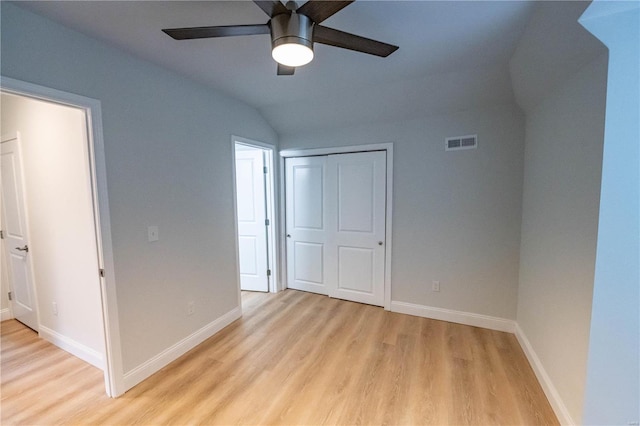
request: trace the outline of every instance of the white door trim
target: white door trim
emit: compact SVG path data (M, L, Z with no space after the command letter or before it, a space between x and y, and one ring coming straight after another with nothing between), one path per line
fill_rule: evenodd
M235 146L237 143L265 150L271 154L267 157L266 166L268 170L267 177L268 184L266 193L268 214L270 221L267 240L268 248L268 256L271 272L271 276L269 282L269 292L275 293L283 289L279 265L279 254L278 250L279 246L276 239L279 234L279 221L274 219L278 217L277 204L278 194L275 183L276 169L275 153L277 152L275 145L270 144L232 135L231 140L232 162L233 193L234 223L236 262L238 266L237 277L238 299L238 306L241 306L241 299L239 261L239 251L237 209L236 176L236 169Z
M291 157L299 157L361 152L374 151L386 151L386 232L384 293L384 310L391 310L391 292L392 228L393 172L393 143L381 143L379 144L372 144L310 149L296 149L280 151L280 194L284 194L285 188L285 182L284 159ZM285 196L280 196L280 229L285 229ZM287 271L286 264L287 260L285 254L281 258L281 281L284 287L287 281L286 272ZM280 253L286 253L286 235L283 233L279 234Z
M34 84L2 76L0 76L0 89L5 92L82 109L86 113L90 171L98 257L98 263L105 272L104 277L100 279L101 287L102 318L105 340L105 364L104 373L106 393L111 397L119 396L125 392L117 302L110 220L102 123L101 102L98 100Z

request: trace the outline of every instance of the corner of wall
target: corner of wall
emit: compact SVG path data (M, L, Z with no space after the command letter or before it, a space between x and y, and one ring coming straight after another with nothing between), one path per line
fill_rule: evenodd
M206 325L150 359L124 374L124 381L125 391L130 389L195 347L214 335L241 317L242 313L241 306L239 306Z
M562 425L574 425L576 424L572 418L558 391L546 371L543 365L521 327L516 322L515 327L515 335L527 358L550 403L555 414Z

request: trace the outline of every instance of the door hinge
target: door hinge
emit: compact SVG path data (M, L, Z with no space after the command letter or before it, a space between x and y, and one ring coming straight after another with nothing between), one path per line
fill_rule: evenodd
M270 221L269 219L265 219L265 226L269 226L270 225Z
M269 269L267 269L267 276L271 276L271 270Z
M8 292L8 300L11 301L12 301L12 292Z
M0 230L0 239L4 239L4 231L2 230Z
M268 173L268 169L265 165L263 168L263 173L266 174Z
M104 277L105 276L105 272L104 269L99 269L99 275L100 277Z

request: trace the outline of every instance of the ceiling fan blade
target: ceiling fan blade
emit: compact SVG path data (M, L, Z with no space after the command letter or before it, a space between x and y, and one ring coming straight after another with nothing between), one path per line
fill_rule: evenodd
M262 24L260 25L243 25L221 26L200 27L165 29L161 30L176 40L193 39L238 36L249 35L266 34L270 34L269 24Z
M278 0L271 1L265 0L267 1L254 0L254 3L259 7L270 17L272 17L281 14L290 14L289 10Z
M296 13L305 15L317 24L320 23L355 1L355 0L342 1L334 0L329 1L323 0L310 0L297 9Z
M278 63L277 71L277 75L293 75L295 71L295 67L291 67L283 65Z
M313 42L356 51L382 57L386 57L397 50L398 46L391 45L386 43L359 36L319 25L314 26Z

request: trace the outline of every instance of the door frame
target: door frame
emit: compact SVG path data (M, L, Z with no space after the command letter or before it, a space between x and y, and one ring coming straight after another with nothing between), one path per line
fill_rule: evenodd
M235 247L237 271L238 306L242 306L241 299L240 274L237 208L236 167L236 163L235 150L236 144L240 144L259 149L268 152L266 164L267 170L266 176L267 180L265 195L267 207L267 216L271 222L267 230L267 240L268 262L271 273L269 281L269 293L275 293L282 290L279 269L279 260L278 245L276 242L276 237L279 233L277 205L278 194L276 191L275 179L276 173L276 164L275 159L276 147L270 144L232 135L231 139L232 161L233 191L234 224L235 242Z
M104 332L103 368L106 394L111 397L119 396L125 392L116 292L115 270L112 245L110 213L108 198L106 166L102 122L101 102L98 100L6 77L0 75L0 90L8 93L83 110L86 118L87 138L89 157L90 180L97 247L98 265L105 273L99 278L102 310L101 315Z
M321 148L280 150L280 195L280 229L285 230L279 234L279 240L281 256L281 272L282 289L286 288L287 279L286 232L286 221L285 190L285 163L286 158L296 157L319 156L338 154L377 151L386 151L386 197L385 262L384 287L384 310L391 311L391 288L392 284L391 277L392 241L393 179L393 142L385 143Z

